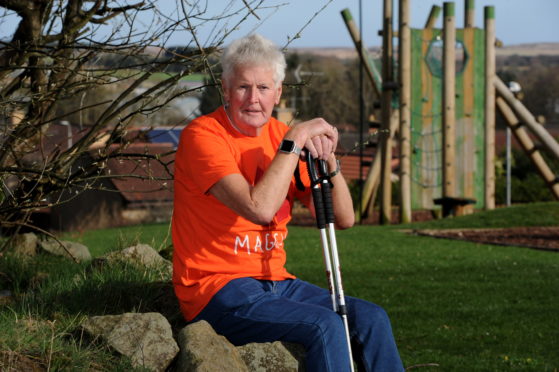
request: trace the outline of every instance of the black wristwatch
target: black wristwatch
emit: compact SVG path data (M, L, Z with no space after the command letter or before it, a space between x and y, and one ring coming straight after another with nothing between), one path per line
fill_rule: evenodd
M298 147L294 141L292 140L285 139L280 143L279 150L280 152L289 153L293 153L297 155L301 154L302 148Z

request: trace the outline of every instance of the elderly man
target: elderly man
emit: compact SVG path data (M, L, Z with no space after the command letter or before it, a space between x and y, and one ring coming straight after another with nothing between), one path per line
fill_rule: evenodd
M355 223L351 197L334 155L338 137L336 129L320 117L290 127L272 118L272 110L280 100L286 64L283 55L274 44L258 35L252 35L233 42L222 55L222 83L225 105L208 115L197 118L183 130L176 155L175 176L175 203L172 228L174 248L173 263L174 267L173 284L183 313L187 321L206 320L221 334L237 345L253 342L287 341L303 344L307 353L307 371L349 371L350 361L343 322L331 307L331 298L328 291L296 278L285 269L286 253L284 247L293 201L298 198L313 211L308 178L302 171L305 191L297 190L294 177L295 167L306 168L300 157L302 149L327 162L332 173L332 194L336 226L342 229L351 227ZM369 302L347 296L346 302L355 362L368 371L403 371L392 333L389 319L383 309Z

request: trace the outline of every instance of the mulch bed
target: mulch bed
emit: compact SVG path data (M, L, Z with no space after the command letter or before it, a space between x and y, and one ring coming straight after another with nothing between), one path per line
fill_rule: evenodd
M559 226L553 226L549 227L522 227L489 229L430 229L407 231L415 234L439 238L453 239L469 241L484 244L488 244L508 246L515 246L559 252ZM302 226L315 226L315 221L306 210L300 208L294 212L292 224ZM433 215L428 211L419 211L414 213L413 222L433 220ZM378 224L379 217L377 213L363 220L363 224ZM392 214L393 224L398 224L398 211L394 210Z
M543 250L559 252L559 225L552 227L523 227L490 229L458 229L436 230L413 230L414 234L439 238L453 239L469 241L485 244L489 244L511 246L517 246Z

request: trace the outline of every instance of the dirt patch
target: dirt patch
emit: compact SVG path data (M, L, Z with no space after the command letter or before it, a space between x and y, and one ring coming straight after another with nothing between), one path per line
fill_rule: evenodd
M43 362L31 356L24 355L13 351L0 351L0 370L8 372L39 372L48 371Z
M453 239L469 241L486 244L490 244L512 246L518 246L551 251L559 252L559 226L553 227L521 227L493 229L458 229L436 230L413 230L414 234L439 238Z

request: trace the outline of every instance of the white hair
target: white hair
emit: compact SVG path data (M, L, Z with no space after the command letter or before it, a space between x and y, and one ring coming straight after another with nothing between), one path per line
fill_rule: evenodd
M250 35L233 41L225 50L221 57L222 73L222 80L227 81L231 78L236 68L243 66L261 66L270 67L274 75L274 81L277 87L282 83L285 77L285 73L286 63L284 55L273 42L257 34Z

